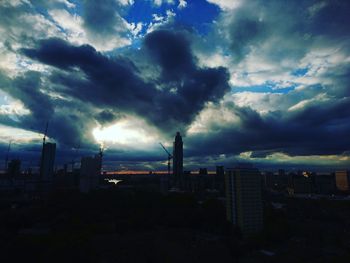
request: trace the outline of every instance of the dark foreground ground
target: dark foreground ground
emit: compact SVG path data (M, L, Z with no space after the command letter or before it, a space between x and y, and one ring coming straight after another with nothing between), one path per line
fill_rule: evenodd
M63 192L52 194L45 199L33 201L16 200L2 197L0 205L0 262L156 262L350 262L350 203L345 201L310 200L265 197L265 230L254 237L242 240L240 233L225 221L225 208L222 201L215 199L209 199L200 203L194 196L187 194L172 194L167 196L143 191L130 192L113 189L91 193L85 195L72 192Z

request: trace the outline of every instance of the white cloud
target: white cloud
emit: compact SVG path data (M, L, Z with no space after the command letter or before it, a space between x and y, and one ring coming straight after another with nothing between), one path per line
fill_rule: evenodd
M275 165L278 164L296 164L294 165L300 164L317 165L332 166L336 166L341 165L343 166L348 164L350 160L350 155L320 155L298 156L290 156L284 153L274 153L270 154L265 157L261 158L252 158L251 156L252 152L245 152L238 155L239 159L248 161L252 162L267 163L271 163Z
M134 4L134 0L117 0L118 2L125 6L129 5L133 5Z
M241 1L239 0L207 0L207 2L218 5L221 9L226 10L231 10L237 8L241 3Z
M153 0L154 5L159 6L160 6L165 3L170 4L174 4L174 0Z
M1 6L2 4L5 7L16 7L20 6L24 4L29 4L31 3L27 0L2 0Z
M131 22L133 23L128 24L128 27L130 31L134 37L138 37L140 34L144 25L142 22L135 23Z
M107 36L97 36L91 33L85 29L83 25L84 23L82 18L76 14L70 14L67 10L59 9L49 10L50 17L55 21L56 25L64 29L61 33L65 39L75 44L79 45L86 44L90 44L100 51L108 51L129 45L132 43L132 39L122 36L127 30L134 36L138 35L142 28L142 23L128 23L125 19L121 18L122 24L123 24L121 28L117 27L115 29L115 33Z
M40 14L26 13L22 13L17 16L16 21L12 20L5 26L0 25L0 35L7 37L0 39L0 69L4 71L9 77L13 77L27 70L37 70L41 71L45 68L39 64L41 63L30 62L30 60L20 54L21 53L15 51L31 43L30 39L39 39L63 36L55 24ZM23 39L30 40L24 43Z
M29 114L30 112L29 110L24 107L23 103L22 103L19 101L13 101L12 103L0 105L0 115L6 115L12 117L20 116Z
M42 134L33 132L18 128L15 128L0 124L0 141L1 143L5 143L7 144L10 140L14 143L24 144L36 142L38 143L40 142L43 135Z
M189 127L187 131L188 135L199 133L206 133L213 130L217 129L220 127L224 127L228 125L234 125L239 123L239 118L229 109L224 105L224 100L218 105L211 103L207 104L205 108L197 115L195 119Z
M132 116L127 116L117 121L117 122L112 125L105 127L98 126L94 128L92 132L94 137L96 141L108 148L115 149L121 148L119 147L130 149L141 150L153 148L158 146L159 141L163 140L161 136L155 129L151 127L143 120L139 118Z
M88 42L87 38L86 33L83 27L83 21L81 17L75 14L70 14L67 10L61 9L56 9L52 10L49 10L49 14L53 20L57 23L58 26L64 29L64 32L68 40L76 44L81 44L86 43Z
M166 16L162 16L157 14L152 14L153 18L152 22L148 25L147 32L148 33L149 33L166 24L171 23L176 15L176 13L171 10L167 10L166 12Z
M318 94L316 97L309 99L303 100L294 105L288 109L288 111L292 111L301 110L310 105L318 102L324 102L330 100L326 93L320 93L322 94Z
M186 0L179 0L178 8L181 9L186 8L187 4Z

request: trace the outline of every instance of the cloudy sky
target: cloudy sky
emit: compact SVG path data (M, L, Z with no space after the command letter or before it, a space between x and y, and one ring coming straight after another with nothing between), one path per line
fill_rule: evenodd
M212 167L221 164L229 166L238 161L250 161L262 167L311 167L322 169L350 167L350 35L348 27L350 23L350 2L339 0L318 1L314 0L283 1L279 0L63 0L1 0L0 8L0 156L4 161L8 143L12 141L10 158L21 158L26 165L37 166L45 123L49 122L48 137L58 145L57 164L62 164L80 156L95 153L102 144L105 149L105 166L111 169L166 169L166 156L158 142L162 142L170 151L176 130L182 132L185 145L185 168Z

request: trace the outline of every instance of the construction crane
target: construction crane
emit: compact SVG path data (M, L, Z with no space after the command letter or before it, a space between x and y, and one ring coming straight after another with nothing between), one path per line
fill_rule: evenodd
M170 175L170 167L171 169L170 164L171 160L173 157L169 152L164 146L162 143L159 143L164 150L168 155L168 175Z

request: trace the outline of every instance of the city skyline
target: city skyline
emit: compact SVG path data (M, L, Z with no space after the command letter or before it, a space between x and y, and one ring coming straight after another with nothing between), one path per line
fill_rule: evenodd
M229 167L238 162L250 162L263 169L304 169L333 171L350 167L350 90L349 86L350 36L348 31L350 4L345 1L313 1L309 0L284 2L255 0L248 1L212 0L180 1L174 0L152 1L115 0L95 1L64 0L38 1L6 1L0 4L0 162L2 171L10 141L11 147L8 160L20 159L24 168L39 165L43 134L48 121L47 141L57 144L55 164L61 166L83 156L91 156L104 146L104 167L119 170L166 170L167 159L159 145L160 141L171 153L172 141L178 130L183 137L183 170L191 170L206 167L213 169L218 165Z

